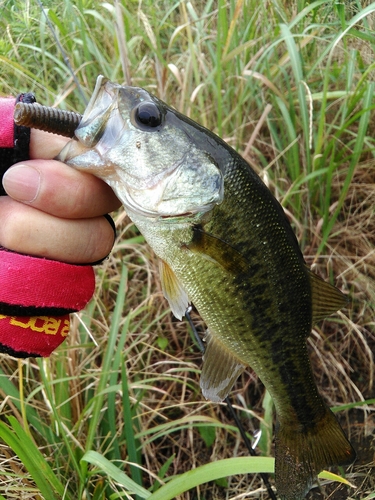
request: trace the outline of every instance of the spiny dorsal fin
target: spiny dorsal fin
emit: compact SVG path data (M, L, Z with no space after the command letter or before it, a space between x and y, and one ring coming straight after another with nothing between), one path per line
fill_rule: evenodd
M325 281L317 275L309 270L310 279L311 283L312 295L313 322L314 324L318 321L334 313L343 307L348 303L348 298L338 289Z
M200 382L203 395L208 399L215 402L219 402L225 399L239 375L244 371L247 365L244 364L235 356L216 338L208 332L206 337L207 345L203 358L204 362Z
M189 304L188 296L179 280L168 264L164 261L160 259L159 268L160 272L161 282L163 293L165 297L168 301L172 311L176 318L181 320L184 315L187 308Z

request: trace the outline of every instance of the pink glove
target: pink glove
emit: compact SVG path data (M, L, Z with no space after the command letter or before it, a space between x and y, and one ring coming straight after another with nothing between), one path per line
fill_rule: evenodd
M91 298L95 287L95 279L92 265L75 265L22 254L0 247L0 351L17 357L40 356L47 356L64 341L69 332L69 313L82 309ZM0 98L0 180L8 168L15 163L29 159L30 128L16 126L13 121L14 104L19 101L35 102L33 94L21 94L16 98ZM1 185L0 195L6 194ZM113 221L107 216L111 223L114 230Z

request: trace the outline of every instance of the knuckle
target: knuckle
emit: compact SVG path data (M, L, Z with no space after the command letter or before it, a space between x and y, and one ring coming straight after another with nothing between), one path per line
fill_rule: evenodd
M111 251L114 241L113 231L107 220L103 217L98 217L91 220L91 224L87 226L89 232L84 251L86 262L95 262L105 258Z
M0 227L0 245L11 250L20 250L20 243L25 236L25 231L27 236L28 230L26 221L26 227L24 227L24 217L22 216L23 206L6 198L0 202L0 218L1 222Z

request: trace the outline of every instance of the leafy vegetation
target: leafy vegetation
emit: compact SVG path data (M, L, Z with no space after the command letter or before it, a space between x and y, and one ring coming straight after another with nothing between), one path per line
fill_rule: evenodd
M282 0L135 1L45 0L43 4L57 39L53 35L37 1L0 0L1 13L0 24L0 94L11 94L32 89L41 103L82 112L99 73L115 81L144 87L220 135L250 162L282 203L293 224L305 256L316 272L335 282L352 296L352 306L314 329L309 345L317 382L328 403L334 407L358 451L358 461L346 476L351 486L321 480L321 489L312 491L308 498L372 498L375 489L372 450L374 407L375 202L374 143L375 5L363 0L328 1ZM155 257L121 210L115 217L119 235L110 258L97 270L98 290L88 309L74 317L71 336L50 359L19 361L0 356L0 391L2 396L0 423L0 492L4 498L85 499L183 499L268 498L258 476L248 476L245 472L272 472L272 460L267 456L251 460L224 404L216 406L203 400L199 387L201 356L185 323L174 321L162 296ZM232 397L249 436L261 427L260 453L272 454L272 404L251 370L239 379ZM83 91L78 90L58 45L62 46Z

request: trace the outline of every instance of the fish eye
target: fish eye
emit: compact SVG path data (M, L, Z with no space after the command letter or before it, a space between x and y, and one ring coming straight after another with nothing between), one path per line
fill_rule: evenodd
M135 119L138 125L149 128L155 128L162 124L162 114L160 110L156 104L152 102L141 102L135 110Z

